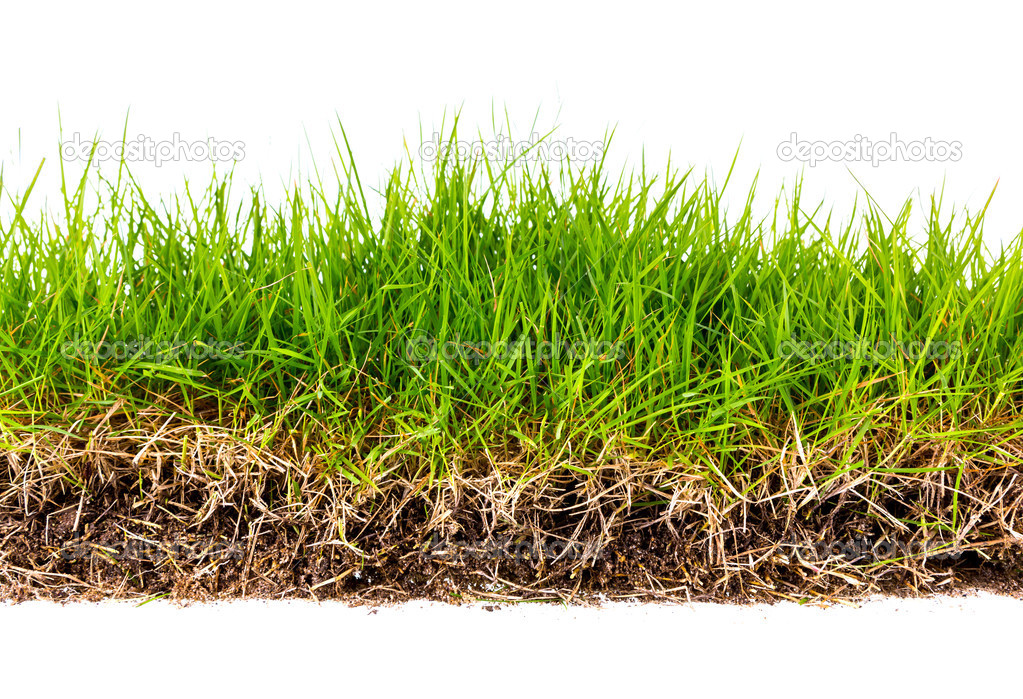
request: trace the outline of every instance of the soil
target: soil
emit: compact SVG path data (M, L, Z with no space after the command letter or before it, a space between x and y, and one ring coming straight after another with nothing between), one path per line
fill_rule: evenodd
M857 599L876 594L912 595L982 589L1023 598L1023 546L1002 546L996 553L967 551L958 556L881 564L859 554L797 565L788 557L745 567L740 563L764 555L751 536L735 543L724 565L709 562L707 548L679 538L666 529L647 525L623 529L613 541L595 550L587 541L539 543L520 538L489 536L464 524L457 537L423 536L421 522L404 521L388 532L362 537L361 546L314 536L292 524L247 523L224 516L211 517L199 527L184 527L179 519L154 508L145 518L121 504L81 503L26 516L0 513L0 599L83 600L166 597L184 602L239 598L312 598L376 604L415 599L442 600L446 602L524 600L595 602L617 599L747 602L793 600L800 602Z

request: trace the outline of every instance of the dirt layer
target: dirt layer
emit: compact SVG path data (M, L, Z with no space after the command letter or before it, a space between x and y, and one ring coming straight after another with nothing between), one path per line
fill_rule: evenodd
M389 531L363 535L358 545L312 533L293 524L212 517L196 528L156 509L143 518L125 505L84 502L27 516L0 514L0 598L15 601L34 599L81 600L165 597L181 601L251 598L337 599L376 604L417 598L458 602L480 600L544 600L588 602L627 598L692 601L802 601L851 600L878 593L912 595L980 589L1023 597L1023 548L1018 544L954 549L913 545L900 552L880 533L850 541L825 543L830 532L818 532L816 544L801 545L751 533L730 538L723 557L691 539L682 539L664 526L624 527L611 542L496 535L463 524L456 535L425 534L420 521L397 521Z

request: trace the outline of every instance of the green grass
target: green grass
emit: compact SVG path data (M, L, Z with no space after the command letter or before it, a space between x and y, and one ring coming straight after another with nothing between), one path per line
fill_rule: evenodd
M848 222L836 226L821 205L802 202L798 181L762 220L752 189L743 209L725 212L720 191L691 172L610 172L603 163L518 166L497 170L486 162L445 160L430 168L398 167L378 193L361 182L343 141L335 180L308 182L271 207L262 191L233 192L230 177L167 201L153 201L130 179L65 181L62 212L31 216L30 186L20 198L3 182L10 211L0 230L0 435L9 453L31 453L24 435L69 434L87 440L98 418L113 413L153 435L170 413L233 430L308 467L276 491L277 502L307 502L340 478L353 498L381 493L398 480L426 493L456 478L494 471L511 480L553 475L571 482L605 482L608 468L644 474L643 485L626 497L627 516L652 518L681 511L677 496L688 483L707 488L720 512L751 501L817 505L856 485L859 511L884 523L965 532L983 497L965 492L965 478L1017 463L1023 428L1019 412L1023 374L1023 244L1019 238L996 252L983 243L983 214L948 213L932 198L923 231L909 229L911 203L889 218L869 202ZM93 361L67 352L67 342L140 339L184 345L195 341L234 348L216 357L123 357ZM52 466L60 476L47 492L96 492L97 472ZM119 482L140 491L150 475L140 467ZM842 343L840 353L794 351L816 343ZM892 489L905 508L872 509L863 502L889 503ZM928 499L920 482L942 485L941 497ZM208 479L225 478L216 465L205 467ZM501 342L518 346L516 352L494 352Z

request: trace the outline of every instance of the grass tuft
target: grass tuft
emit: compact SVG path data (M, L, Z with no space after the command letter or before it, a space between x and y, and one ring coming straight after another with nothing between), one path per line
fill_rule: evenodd
M956 578L963 565L1018 571L1021 520L1023 238L992 252L983 242L983 213L946 214L932 197L923 231L910 231L911 201L891 219L870 202L843 226L801 201L799 183L761 220L752 189L741 211L725 212L721 191L690 173L608 172L604 162L502 165L451 155L425 168L397 167L378 193L364 190L345 142L331 188L319 179L295 188L274 208L258 188L236 196L229 176L167 201L151 201L122 167L117 180L62 178L62 211L32 219L25 213L40 172L21 196L3 190L13 208L0 230L0 541L24 542L0 552L0 585L29 594L98 590L103 594L344 594L384 585L428 593L450 558L420 555L430 536L461 537L455 555L471 589L477 576L508 597L616 590L670 595L849 594L896 584L927 590ZM68 542L115 549L115 527L166 549L173 537L214 533L242 555L104 563L65 556ZM504 535L521 542L558 541L557 556L534 544L530 561L468 555ZM283 555L293 564L287 574L272 559ZM376 584L354 571L379 570Z

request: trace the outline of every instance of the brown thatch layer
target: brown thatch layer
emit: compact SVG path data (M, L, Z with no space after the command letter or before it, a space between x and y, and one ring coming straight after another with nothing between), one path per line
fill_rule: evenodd
M585 473L538 464L526 446L507 444L481 454L452 454L450 474L439 482L400 475L417 472L406 456L392 456L372 486L354 483L326 465L315 445L258 431L246 434L213 424L202 424L156 410L115 426L110 414L92 419L88 437L35 428L12 434L0 456L0 596L10 599L168 596L181 599L251 596L368 599L431 598L565 598L649 596L683 599L783 599L856 597L880 591L928 592L965 585L1000 584L1019 591L1023 573L1023 483L1020 464L965 463L960 471L905 473L848 472L820 490L811 476L815 454L806 454L769 474L752 469L748 482L731 479L734 492L697 473L680 475L679 464L636 461L624 453ZM910 444L899 463L906 467L959 458L947 445ZM891 449L890 443L876 438L870 449Z

